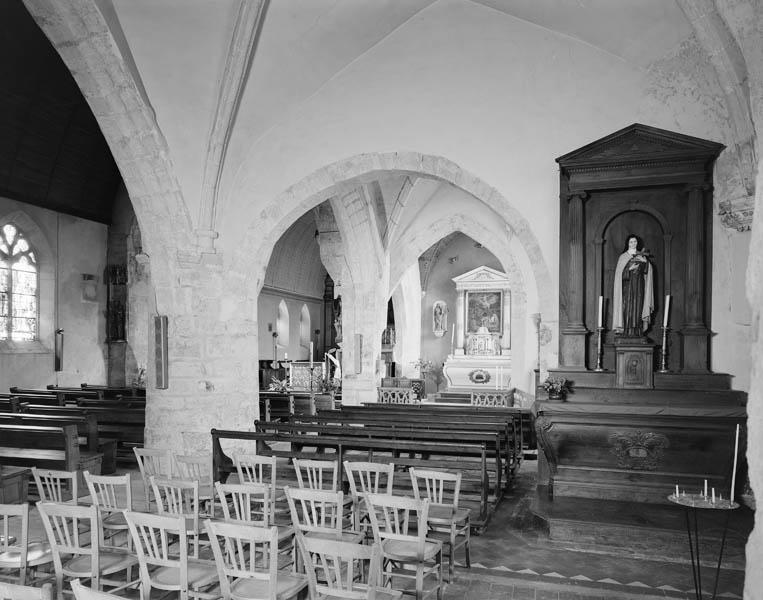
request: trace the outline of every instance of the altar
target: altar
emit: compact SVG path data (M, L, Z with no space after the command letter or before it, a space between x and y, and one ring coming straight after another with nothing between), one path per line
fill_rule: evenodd
M454 278L457 294L456 321L452 339L452 352L448 356L443 368L449 389L508 389L511 381L511 295L507 275L484 265Z

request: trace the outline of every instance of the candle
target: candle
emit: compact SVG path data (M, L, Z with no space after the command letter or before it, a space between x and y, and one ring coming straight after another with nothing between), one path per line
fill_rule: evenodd
M711 496L712 498L711 500L713 504L716 502L715 493L715 488L713 487L711 491L712 492Z
M730 498L730 502L733 503L734 501L734 493L736 473L737 462L738 454L739 432L739 423L736 427L735 444L731 485Z
M665 298L665 302L663 320L663 327L667 327L668 325L668 319L670 303L671 296L666 294Z
M310 343L310 358L311 366L312 366L314 354L314 345L312 341Z
M451 331L451 346L455 345L454 344L454 339L455 331L453 328Z
M288 360L288 354L286 351L284 355L284 360Z
M678 497L679 495L679 487L677 483L675 486L675 496Z
M598 310L598 316L597 325L599 328L603 327L603 296L599 295Z
M706 498L708 494L708 484L706 478L704 481L704 490L703 497L705 497Z
M498 390L498 369L496 366L495 373L495 390Z

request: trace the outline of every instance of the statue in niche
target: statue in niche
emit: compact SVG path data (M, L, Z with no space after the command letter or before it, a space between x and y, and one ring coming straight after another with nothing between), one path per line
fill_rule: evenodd
M433 306L433 332L436 337L442 337L447 329L447 312L448 314L447 304L441 300L437 300Z
M334 323L333 323L336 333L335 340L337 343L342 341L342 303L341 296L338 296L333 302Z
M614 275L613 304L613 329L624 336L631 337L640 337L648 328L654 308L653 291L653 271L649 258L649 252L642 248L641 239L631 233L627 238L626 247L618 259Z

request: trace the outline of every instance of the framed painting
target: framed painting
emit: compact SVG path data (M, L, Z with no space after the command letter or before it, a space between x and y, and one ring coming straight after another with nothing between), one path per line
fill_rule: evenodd
M466 291L466 334L477 333L502 333L503 297L503 292L499 290L493 291Z

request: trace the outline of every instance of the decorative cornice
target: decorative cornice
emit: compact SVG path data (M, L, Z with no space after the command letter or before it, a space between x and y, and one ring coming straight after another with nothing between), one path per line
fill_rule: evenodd
M742 232L748 231L751 229L754 213L754 197L748 196L742 198L721 202L719 206L719 216L722 224L726 227Z
M226 60L219 84L220 89L208 141L202 188L197 243L200 252L215 253L214 242L217 236L214 231L219 184L222 176L228 145L255 49L258 30L264 11L265 0L241 0Z

